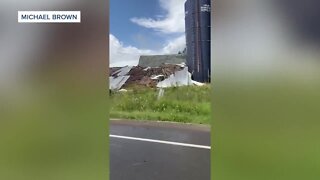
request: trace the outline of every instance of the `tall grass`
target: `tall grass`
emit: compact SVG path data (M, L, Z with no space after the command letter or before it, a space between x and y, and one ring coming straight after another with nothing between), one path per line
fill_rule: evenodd
M111 109L110 114L112 118L123 118L145 120L152 120L173 121L191 123L200 123L209 124L211 111L210 104L210 95L211 90L210 86L204 86L200 87L192 86L188 86L184 87L177 87L165 89L164 96L158 100L158 90L149 88L141 89L132 89L124 93L111 93Z

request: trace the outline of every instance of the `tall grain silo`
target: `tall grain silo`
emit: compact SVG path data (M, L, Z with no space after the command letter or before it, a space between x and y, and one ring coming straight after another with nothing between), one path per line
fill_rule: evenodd
M210 45L211 41L211 4L210 0L187 0L185 4L185 18L187 53L187 65L189 66L189 70L192 75L194 80L201 82L210 82L211 78L211 49Z

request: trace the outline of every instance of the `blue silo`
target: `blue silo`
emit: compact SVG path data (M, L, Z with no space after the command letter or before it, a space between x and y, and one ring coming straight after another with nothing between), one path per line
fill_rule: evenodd
M192 74L194 80L201 82L210 82L211 72L211 49L210 45L211 41L211 0L187 0L185 4L185 18L187 53L187 63L189 67L189 70Z

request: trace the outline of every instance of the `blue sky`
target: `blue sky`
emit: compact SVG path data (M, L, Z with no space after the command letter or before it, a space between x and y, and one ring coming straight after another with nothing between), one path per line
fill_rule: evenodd
M163 54L174 54L181 50L185 47L184 24L184 4L185 0L110 0L110 66L136 65L140 55Z
M130 19L133 17L149 17L156 18L156 14L160 14L164 12L160 8L158 0L110 0L110 33L117 37L126 45L132 45L138 48L151 48L146 45L144 41L147 41L155 44L158 42L163 44L164 40L155 34L151 29L140 26L134 23ZM156 41L151 41L152 38Z

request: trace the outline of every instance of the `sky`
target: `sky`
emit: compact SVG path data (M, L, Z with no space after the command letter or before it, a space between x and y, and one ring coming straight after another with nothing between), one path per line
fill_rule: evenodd
M129 65L137 65L140 55L172 54L176 54L185 48L185 39L184 4L186 0L110 0L110 32L109 36L110 40L110 66L113 67Z

